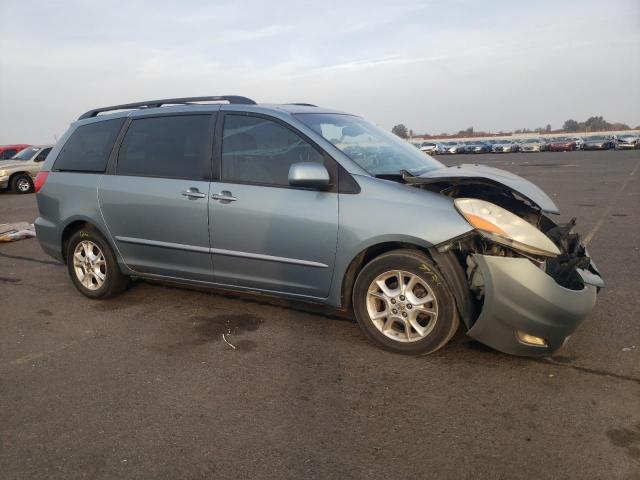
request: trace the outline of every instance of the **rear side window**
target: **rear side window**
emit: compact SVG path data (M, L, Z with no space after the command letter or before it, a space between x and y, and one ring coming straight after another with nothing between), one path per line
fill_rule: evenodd
M323 156L311 145L291 130L271 120L252 116L226 114L224 122L222 152L222 180L232 182L279 186L289 186L288 173L291 165L298 162L311 162L324 163Z
M51 147L43 149L36 157L35 156L34 162L43 162L47 157L50 152L51 152L52 148L53 147Z
M119 151L117 167L117 175L143 176L183 179L207 179L210 173L210 153L212 149L210 138L210 115L180 115L138 119L133 121L127 131Z
M124 118L106 120L78 127L69 138L55 161L54 170L86 172L104 172L115 140L125 120Z

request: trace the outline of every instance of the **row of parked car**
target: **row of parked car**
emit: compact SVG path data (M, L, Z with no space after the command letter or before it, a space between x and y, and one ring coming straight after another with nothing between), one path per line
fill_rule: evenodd
M416 146L422 151L429 154L493 153L532 152L555 151L626 149L640 149L640 135L634 134L610 135L595 135L583 137L573 136L547 138L501 139L459 141L425 142Z
M9 189L17 193L29 193L34 191L34 181L36 176L40 170L42 164L55 145L41 145L15 144L0 146L0 190Z

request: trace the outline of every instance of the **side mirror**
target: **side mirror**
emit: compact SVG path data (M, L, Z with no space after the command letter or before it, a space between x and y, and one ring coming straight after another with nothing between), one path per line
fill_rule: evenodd
M289 185L296 187L324 189L330 186L330 178L329 173L324 165L314 162L299 162L291 165L289 170L288 177Z

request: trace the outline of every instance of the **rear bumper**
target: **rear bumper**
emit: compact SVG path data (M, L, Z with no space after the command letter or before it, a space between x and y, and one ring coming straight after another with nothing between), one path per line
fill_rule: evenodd
M589 281L602 284L600 277L590 272L584 274L585 285L582 290L571 290L558 285L555 280L527 259L490 256L475 254L472 257L484 279L484 303L479 317L468 332L469 336L499 351L520 356L544 356L550 354L562 346L575 329L579 326L595 305L597 290L596 286L585 283ZM538 346L522 342L517 335L518 331L545 339L546 346Z
M48 254L59 261L63 261L60 243L60 237L57 225L47 220L42 217L38 217L34 223L37 238L43 250Z

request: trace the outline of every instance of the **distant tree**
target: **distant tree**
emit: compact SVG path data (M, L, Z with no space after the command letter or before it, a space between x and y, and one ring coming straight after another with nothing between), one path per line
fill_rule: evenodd
M576 121L572 119L568 119L570 120L565 121L563 125L563 130L571 132L575 132L579 130L580 128L580 124Z
M591 116L584 124L586 129L592 131L607 130L610 126L609 122L608 122L601 116Z
M409 138L409 133L407 127L403 124L398 124L393 127L391 131L393 133L401 138L405 139Z
M547 132L551 132L552 128L550 124L547 124L545 128L546 133Z
M472 127L468 127L468 128L464 130L461 130L457 133L460 135L473 136L474 132L474 128Z

